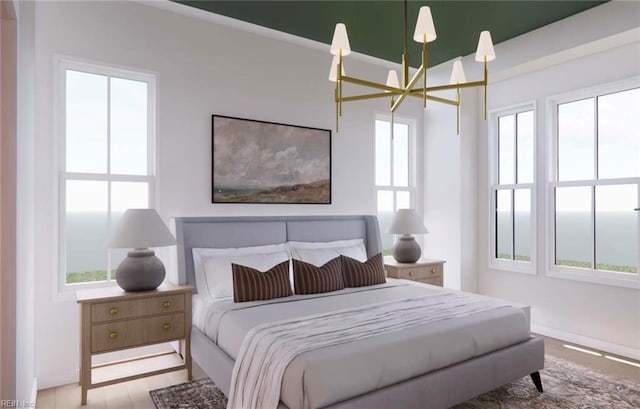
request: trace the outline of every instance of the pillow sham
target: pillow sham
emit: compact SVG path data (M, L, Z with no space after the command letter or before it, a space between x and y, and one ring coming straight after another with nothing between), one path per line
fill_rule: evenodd
M291 253L292 258L307 262L319 267L341 255L345 255L363 262L367 260L366 250L362 239L355 239L351 240L343 240L328 242L299 242L291 241L286 243Z
M311 294L329 292L344 289L344 280L342 274L340 257L336 257L320 267L314 265L297 259L293 259L293 266L294 286L296 294Z
M385 283L386 281L382 253L378 253L365 262L364 263L352 258L342 255L340 257L343 276L346 287L359 287Z
M210 297L222 298L233 296L233 287L231 262L265 270L279 263L289 259L286 243L281 244L234 248L192 248L196 284L198 293ZM259 256L278 255L271 258ZM256 256L254 261L249 256ZM208 269L204 267L208 261Z
M291 284L289 278L289 261L287 260L263 272L253 268L232 263L233 285L233 292L234 302L239 302L256 301L287 297L292 295Z

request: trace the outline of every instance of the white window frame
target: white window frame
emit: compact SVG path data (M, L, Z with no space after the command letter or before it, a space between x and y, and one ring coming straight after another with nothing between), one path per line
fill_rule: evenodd
M412 118L393 115L393 120L391 114L376 112L374 119L374 139L375 137L375 121L384 121L396 124L404 124L409 127L408 138L409 153L408 164L408 187L402 187L393 186L393 181L394 153L393 142L391 143L390 156L390 164L391 170L390 181L390 185L378 185L375 179L375 168L376 164L374 159L374 168L372 173L374 178L374 201L377 215L378 209L378 191L393 191L393 208L396 209L396 192L409 192L410 196L410 206L421 214L420 209L417 209L417 175L416 148L417 144L416 135L416 127L417 121ZM374 153L373 157L375 158L375 142L374 145Z
M156 101L156 74L139 70L113 66L108 64L94 62L77 58L55 55L54 60L54 99L53 103L54 121L54 142L58 153L54 160L53 182L55 199L53 215L57 215L55 223L53 240L55 259L54 269L57 273L54 282L54 299L66 300L79 289L101 287L116 286L115 277L110 277L111 269L115 268L111 263L111 255L109 250L105 248L108 253L107 281L66 284L66 228L65 224L66 196L66 180L82 180L116 182L144 182L148 184L148 203L150 208L154 208L156 203ZM110 173L110 136L110 131L107 132L107 173L97 173L66 172L66 70L71 70L112 77L128 79L147 83L147 175L126 175ZM107 210L109 226L111 223L111 185L107 182L108 196ZM110 98L110 81L107 81L107 98ZM110 112L109 102L107 108L108 116Z
M488 245L488 257L490 269L509 271L533 275L537 275L537 191L537 146L538 142L537 121L537 111L536 100L489 111L489 139L488 143L489 173L489 202L490 239ZM497 241L496 221L496 195L498 190L510 190L528 188L530 192L530 212L531 250L530 261L512 260L497 258L495 245ZM534 127L533 134L533 182L525 183L499 184L499 160L498 123L499 117L516 114L533 110L533 123ZM514 156L514 168L517 169L517 141ZM517 121L514 121L514 127L517 127ZM512 199L512 213L514 202Z
M640 76L628 79L546 98L546 108L548 144L549 150L548 154L549 162L548 166L547 201L546 207L547 213L547 227L546 231L547 245L546 275L550 277L561 278L600 284L631 288L640 288L640 250L637 259L638 273L634 274L613 272L591 268L583 268L555 265L555 187L584 187L629 184L638 184L638 204L640 204L640 177L607 179L592 179L576 181L558 181L558 124L557 109L558 105L583 99L596 97L640 87ZM594 175L597 175L597 164L598 146L596 142L594 153ZM598 124L597 111L595 111L594 126L595 138L597 142L597 130ZM637 223L638 237L640 237L640 217L637 217ZM592 247L595 252L595 235L592 239ZM590 225L593 233L593 218ZM597 110L597 102L593 108Z

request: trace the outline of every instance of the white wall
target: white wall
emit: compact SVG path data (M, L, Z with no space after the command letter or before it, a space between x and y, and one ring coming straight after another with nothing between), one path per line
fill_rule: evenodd
M476 246L477 226L476 161L477 129L478 125L476 99L478 93L477 89L463 89L461 93L460 116L460 134L456 135L456 107L432 102L425 111L424 130L425 139L424 160L425 165L424 210L425 224L430 233L425 236L425 253L427 257L445 260L444 273L444 287L474 292L477 290L477 263ZM430 84L448 84L452 63L444 63L428 72ZM449 92L438 95L450 99L455 99L455 93ZM468 80L480 80L480 74L474 72L473 76L466 75Z
M320 49L262 36L202 20L183 16L140 4L124 2L37 2L36 7L36 254L36 372L41 388L77 381L78 355L78 309L74 300L57 300L55 288L56 254L52 241L56 219L54 201L53 167L52 82L54 54L67 55L157 73L158 102L157 107L157 206L162 216L310 214L375 214L374 181L374 111L385 112L388 101L376 101L345 104L340 130L332 139L332 205L227 205L210 203L211 141L211 117L213 113L323 128L334 128L333 86L326 80L331 59L327 48ZM367 78L385 80L387 69L348 58L345 66L349 73ZM416 118L418 129L422 130L422 113L417 100L404 103L401 115Z
M16 311L17 316L16 347L16 400L31 401L34 387L35 367L34 359L35 317L35 296L34 285L35 281L34 216L35 205L34 196L34 123L35 95L34 91L35 30L34 22L35 2L18 2L17 16L18 26L18 120L17 127L18 131L17 208L17 302Z
M533 331L640 359L640 291L636 290L547 277L547 248L545 237L546 208L538 207L537 212L537 275L527 275L509 271L489 269L490 227L487 124L480 124L478 139L478 216L479 293L486 294L531 305ZM603 40L593 33L614 35L638 25L639 3L609 3L519 38L497 45L496 52L499 60L501 56L528 55L545 65L544 51L539 42L564 26L567 30L566 35L553 42L548 42L549 52L557 53L548 59L546 66L527 73L526 64L515 68L502 64L505 71L496 77L503 79L490 85L489 110L534 101L537 105L537 193L542 200L537 203L547 203L547 137L546 97L624 79L640 74L640 39L636 33L634 42L623 46L602 48ZM558 45L559 40L566 48L579 47L580 52L568 51L563 56ZM598 25L588 25L597 15L599 9L601 13ZM578 42L581 37L587 40L599 40L594 43Z

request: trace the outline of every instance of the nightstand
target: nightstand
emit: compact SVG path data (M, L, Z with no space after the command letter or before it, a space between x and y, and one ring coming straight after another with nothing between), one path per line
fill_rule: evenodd
M443 286L443 266L446 261L440 260L422 258L415 263L397 263L391 256L387 256L384 258L385 268L389 277L402 279L406 279L434 285Z
M191 304L192 286L180 286L164 283L157 290L137 292L126 292L118 287L106 287L78 291L76 297L81 309L80 316L80 342L81 346L80 365L80 379L82 398L82 405L86 404L88 390L117 383L177 370L187 369L188 379L192 380L192 365L190 351L191 317ZM154 370L140 373L131 373L129 368L123 370L128 376L116 378L100 376L95 371L103 370L105 366L131 364L132 360L122 361L106 365L92 366L92 356L98 354L154 344L169 342L180 340L180 355L167 367L157 368L143 361L136 367ZM139 357L139 361L149 360L152 356Z

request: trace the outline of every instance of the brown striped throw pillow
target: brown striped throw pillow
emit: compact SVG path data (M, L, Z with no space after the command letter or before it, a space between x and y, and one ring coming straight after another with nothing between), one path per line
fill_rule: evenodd
M340 257L336 257L319 267L293 258L294 285L296 294L311 294L329 292L339 290L344 288L344 283L342 274Z
M355 259L342 255L340 256L342 267L343 275L346 287L355 287L368 286L378 284L386 283L383 261L382 253L379 253L365 262L361 262Z
M240 302L266 300L290 296L292 295L291 286L289 278L289 262L288 260L279 264L264 272L248 267L232 263L234 302Z

